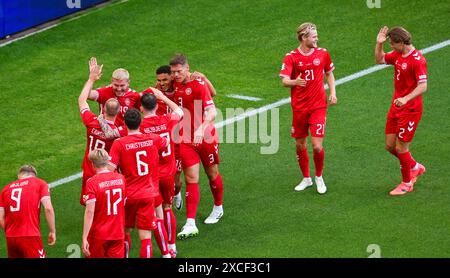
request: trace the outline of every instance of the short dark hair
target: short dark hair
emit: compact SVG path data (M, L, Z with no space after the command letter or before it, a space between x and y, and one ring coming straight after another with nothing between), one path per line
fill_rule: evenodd
M189 62L188 61L185 55L179 53L172 57L169 64L172 66L178 65L185 65Z
M170 75L171 73L171 69L169 65L162 65L164 66L159 66L161 67L157 68L156 72L157 76L159 74L163 74L165 73Z
M137 130L139 127L141 123L141 115L139 111L135 108L132 108L127 110L124 116L125 119L125 123L129 130Z
M141 100L141 104L144 109L148 111L151 111L155 109L157 102L156 96L152 94L147 93L147 94L142 95Z
M412 43L412 37L410 33L405 29L402 27L393 27L392 29L388 31L387 36L388 37L390 38L392 42L396 43L400 43L401 42L406 45L411 45Z

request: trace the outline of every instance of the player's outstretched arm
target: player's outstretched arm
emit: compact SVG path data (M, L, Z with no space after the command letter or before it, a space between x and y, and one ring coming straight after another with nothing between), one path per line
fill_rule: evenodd
M99 115L97 118L102 130L104 133L106 138L108 139L117 138L121 137L119 132L116 127L114 129L109 125L107 121L103 116L104 115Z
M44 212L45 216L48 226L49 230L48 241L48 245L54 245L56 242L56 232L55 219L55 215L53 207L50 198L44 198L41 202L44 208Z
M383 48L383 43L386 41L387 37L388 28L389 27L385 26L381 28L377 36L375 51L375 60L377 64L385 64L384 57L385 54Z
M184 114L183 110L174 102L172 101L168 98L159 90L155 88L152 88L154 94L157 99L163 101L172 111L180 116L180 118L182 118Z
M82 249L83 253L87 256L90 256L88 237L93 221L95 209L95 202L88 202L90 203L86 203L86 207L84 217L83 233L82 238Z
M97 65L96 57L92 57L89 62L89 70L90 72L88 81L85 84L82 90L78 99L78 102L80 110L84 109L85 108L89 108L88 103L87 105L87 100L92 90L92 88L95 82L101 78L103 65Z
M333 72L328 72L330 73L326 73L326 78L330 93L329 94L329 104L332 105L336 104L337 103L337 99L335 85L335 78Z

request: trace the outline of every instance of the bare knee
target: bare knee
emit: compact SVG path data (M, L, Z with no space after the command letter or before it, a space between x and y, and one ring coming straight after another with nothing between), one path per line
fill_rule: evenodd
M299 151L306 149L307 149L307 141L305 140L296 140L296 149Z
M214 181L217 177L219 173L217 165L215 165L206 169L205 170L207 176L210 181Z
M393 145L386 145L385 148L388 152L393 153L396 149L397 148Z

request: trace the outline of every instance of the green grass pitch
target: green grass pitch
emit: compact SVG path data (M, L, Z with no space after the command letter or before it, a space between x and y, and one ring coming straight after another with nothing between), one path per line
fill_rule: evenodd
M104 66L104 78L95 85L106 85L113 70L122 66L130 71L132 88L140 91L154 83L156 67L166 63L175 52L187 53L192 69L205 73L217 88L216 106L223 111L227 108L256 108L289 96L289 91L281 86L278 74L284 54L298 46L295 35L296 28L302 22L311 21L317 24L321 47L328 48L336 67L334 74L337 79L373 66L376 34L382 25L402 25L412 33L414 44L418 50L450 39L448 23L449 1L431 1L381 0L381 8L369 9L364 0L309 1L263 0L259 1L166 1L132 0L125 3L101 9L79 19L65 22L54 28L0 48L0 114L2 118L0 129L0 186L15 180L18 167L26 162L37 166L41 178L51 182L79 172L85 147L85 129L78 114L77 98L88 74L88 58L95 55ZM199 237L176 242L180 258L200 257L213 258L242 257L246 258L303 257L367 257L372 254L366 250L370 243L379 245L382 257L449 257L450 199L449 155L450 151L449 94L450 81L447 71L450 46L425 55L428 62L429 85L424 97L424 113L411 148L413 156L427 167L427 173L419 179L414 192L402 197L392 198L387 193L401 180L398 161L384 150L384 123L393 91L392 67L337 86L338 105L328 109L327 131L324 143L326 156L324 178L330 191L321 197L312 189L299 193L292 190L302 177L295 159L294 141L290 138L291 107L286 105L280 107L280 149L273 155L260 155L261 144L221 144L221 170L224 181L224 216L218 224L209 226L202 223L212 207L212 198L205 175L201 177L201 198L198 214ZM81 179L51 189L57 224L57 245L45 248L49 257L68 257L74 254L71 244L81 244L83 209L78 203ZM263 98L258 103L226 98L232 93ZM7 257L4 233L0 237L0 257ZM133 235L134 245L131 256L136 258L139 252L137 236ZM184 210L176 213L179 229L184 223ZM45 239L47 232L45 220L41 217L41 232ZM154 256L159 258L159 251L154 243ZM314 174L312 159L310 165Z

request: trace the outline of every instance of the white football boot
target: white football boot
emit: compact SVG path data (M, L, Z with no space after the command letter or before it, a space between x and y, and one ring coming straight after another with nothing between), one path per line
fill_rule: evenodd
M214 224L218 222L219 220L223 215L223 209L222 205L218 206L216 206L214 205L213 209L209 216L205 219L204 223L207 224Z
M326 193L327 189L327 188L322 177L323 176L319 177L316 176L315 178L315 182L317 187L317 191L319 194L323 194Z
M303 178L303 180L293 189L296 191L302 191L311 186L312 186L313 183L311 177L307 178Z

